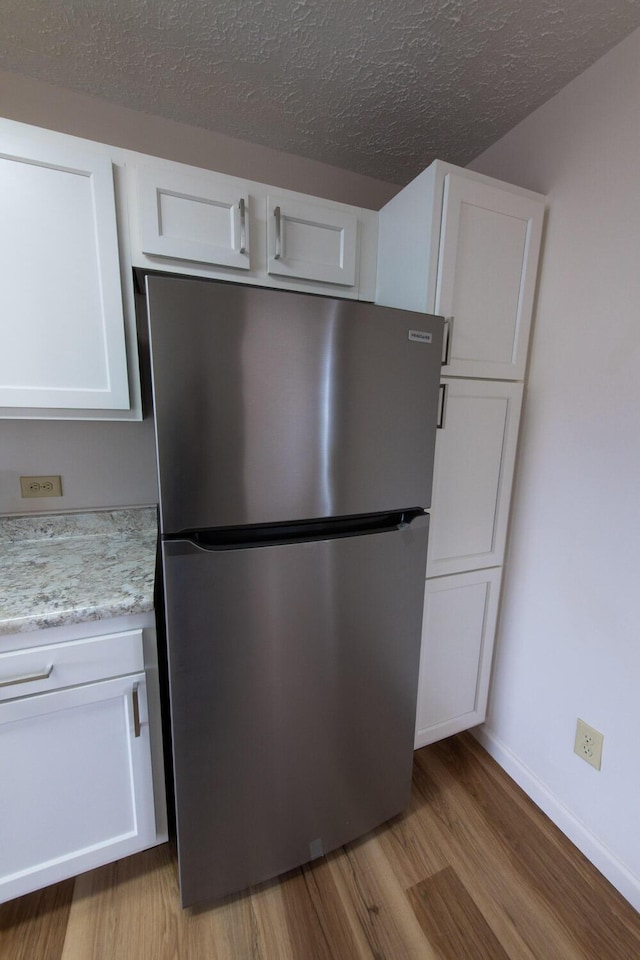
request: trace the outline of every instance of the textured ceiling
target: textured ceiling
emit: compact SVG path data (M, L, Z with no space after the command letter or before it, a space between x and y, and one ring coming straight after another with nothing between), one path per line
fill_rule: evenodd
M399 183L404 184L437 157L464 165L640 24L640 0L0 0L0 65L5 69L95 95L138 110L178 120Z

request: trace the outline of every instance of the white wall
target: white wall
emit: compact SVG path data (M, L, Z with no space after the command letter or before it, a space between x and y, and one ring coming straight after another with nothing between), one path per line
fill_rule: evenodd
M150 154L376 210L400 188L366 176L182 124L130 110L94 98L0 70L0 114L8 118ZM142 423L98 423L39 421L0 421L0 514L43 512L153 503L157 501L157 490L152 423L148 420ZM62 474L64 495L61 499L25 500L19 496L19 475Z
M625 894L640 909L640 753L637 746L640 711L640 261L640 34L638 30L472 163L474 169L549 195L549 208L512 516L507 573L489 716L481 736L492 752ZM603 761L599 774L571 752L577 716L605 734Z
M324 163L249 143L232 137L125 108L94 97L0 70L0 116L136 151L305 193L371 209L379 209L399 190L399 186Z

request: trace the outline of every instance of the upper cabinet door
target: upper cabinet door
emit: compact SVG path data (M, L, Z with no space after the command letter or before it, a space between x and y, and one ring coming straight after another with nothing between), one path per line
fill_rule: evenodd
M271 195L268 199L268 273L277 276L304 279L348 286L353 286L356 281L357 228L358 222L357 214L353 209L336 207Z
M431 577L500 565L503 561L523 384L494 381L449 379L442 384L443 398L436 441L431 518L426 575Z
M0 353L0 408L53 408L103 410L126 410L130 408L112 163L107 155L78 150L72 140L52 135L51 140L24 138L3 132L0 154L0 192L2 196L2 215L0 219L0 259L3 279L0 289L0 320L3 344Z
M196 176L164 169L141 166L138 171L138 195L142 252L148 255L250 270L250 242L249 197L244 185L234 179L211 173L202 172Z
M435 312L452 318L444 373L449 375L518 380L524 377L544 208L542 202L454 173L448 173L445 179Z

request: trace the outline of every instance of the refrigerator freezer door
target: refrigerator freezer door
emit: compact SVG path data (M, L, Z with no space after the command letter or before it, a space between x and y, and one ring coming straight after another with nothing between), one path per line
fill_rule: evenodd
M347 538L237 550L206 551L185 540L163 542L180 877L183 905L217 898L286 871L360 835L401 811L409 800L428 516L421 516L405 529Z
M441 350L442 319L349 301L228 284L149 276L147 283L163 532L172 534L225 525L240 525L369 513L429 505Z

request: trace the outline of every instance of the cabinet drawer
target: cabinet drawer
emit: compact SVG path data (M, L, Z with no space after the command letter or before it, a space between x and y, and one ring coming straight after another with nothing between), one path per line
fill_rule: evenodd
M7 700L108 678L142 672L144 668L142 629L120 633L0 653L0 701Z

